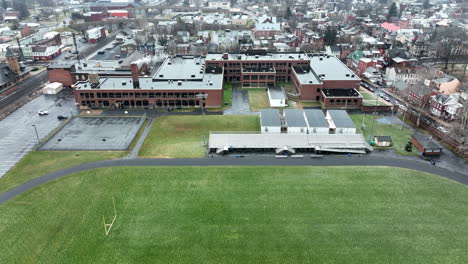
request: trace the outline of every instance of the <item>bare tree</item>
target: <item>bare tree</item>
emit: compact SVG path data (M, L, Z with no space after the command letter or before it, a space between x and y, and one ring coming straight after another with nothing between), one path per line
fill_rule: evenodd
M461 51L462 43L466 38L467 40L467 35L461 28L457 27L449 27L447 28L442 28L435 31L432 37L433 49L435 52L436 56L444 60L445 65L444 69L448 69L448 65L450 60L459 55Z

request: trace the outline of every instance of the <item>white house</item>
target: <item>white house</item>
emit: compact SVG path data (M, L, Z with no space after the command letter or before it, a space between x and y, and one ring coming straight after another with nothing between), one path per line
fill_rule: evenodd
M331 134L356 134L356 128L354 123L345 110L327 110L326 118L328 123L329 123L330 131Z
M260 117L261 133L264 134L280 134L281 132L281 121L279 111L276 109L261 109L260 112Z
M287 99L281 87L269 87L268 90L268 95L271 108L272 107L286 107L287 105Z
M284 117L287 128L287 133L290 134L307 134L308 128L304 115L302 110L296 109L284 109L283 112Z
M308 133L311 134L329 134L329 125L322 110L320 109L307 109L305 110L304 111L304 115L307 122L308 129Z

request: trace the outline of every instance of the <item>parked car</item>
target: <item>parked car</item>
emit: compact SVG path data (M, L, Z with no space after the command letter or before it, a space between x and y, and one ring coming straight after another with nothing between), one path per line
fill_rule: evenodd
M58 118L56 119L61 120L68 119L68 116L62 115L60 115L56 117Z
M437 129L442 132L444 133L448 133L449 132L446 128L442 126L438 126Z
M40 110L42 111L38 111L38 113L40 116L44 115L48 115L48 111L46 111Z

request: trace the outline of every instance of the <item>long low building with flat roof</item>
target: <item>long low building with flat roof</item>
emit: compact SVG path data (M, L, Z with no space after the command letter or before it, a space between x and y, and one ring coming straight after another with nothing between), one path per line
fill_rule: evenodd
M209 139L209 151L214 153L221 154L229 152L240 152L256 150L271 151L281 154L285 152L293 154L299 151L309 152L332 153L365 153L374 150L366 141L362 134L347 135L345 134L326 134L322 135L318 134L313 136L306 134L240 134L218 133L211 133Z
M152 77L140 77L137 70L138 64L132 64L132 77L100 77L97 75L89 75L89 80L77 82L73 87L76 102L83 108L181 108L200 107L203 105L206 107L218 107L222 106L223 98L223 73L221 68L213 67L205 67L204 58L191 56L176 56L167 58L161 66Z

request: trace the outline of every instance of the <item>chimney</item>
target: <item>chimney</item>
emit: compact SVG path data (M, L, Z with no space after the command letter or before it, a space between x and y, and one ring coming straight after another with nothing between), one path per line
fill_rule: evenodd
M140 88L139 81L139 72L138 65L137 63L133 63L130 65L132 78L133 84L133 88Z

